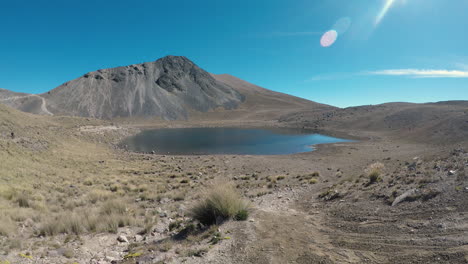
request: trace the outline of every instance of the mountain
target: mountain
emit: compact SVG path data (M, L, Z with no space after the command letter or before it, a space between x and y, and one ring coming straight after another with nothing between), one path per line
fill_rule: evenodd
M383 132L393 136L399 139L406 139L415 142L430 142L440 144L446 144L464 141L468 138L468 101L446 101L442 102L418 104L414 103L404 103L400 102L375 105L370 105L351 107L324 112L310 111L300 111L293 113L286 114L279 118L279 122L295 126L307 127L317 129L323 129L329 131L342 131L348 133L353 130L362 135L362 132L375 132L380 135Z
M235 89L240 93L245 96L244 102L236 109L223 114L223 116L218 116L214 119L231 119L254 120L277 120L281 117L292 113L308 111L319 113L326 111L332 111L339 108L328 105L318 103L308 100L290 95L269 90L245 81L229 74L223 74L215 75L211 75L217 80ZM207 114L206 114L201 118L206 118Z
M153 62L101 70L88 73L79 78L68 82L41 96L46 99L48 109L55 114L90 117L105 119L120 117L140 117L157 116L168 120L186 118L190 110L205 112L220 107L227 109L236 108L244 99L242 95L234 89L215 79L207 72L200 68L185 57L168 56Z
M48 115L53 115L48 110L46 106L46 102L44 98L38 95L22 93L13 92L5 89L0 89L0 102L13 108L26 112L37 114Z
M49 115L61 115L91 117L102 119L109 119L121 117L159 117L167 120L186 119L192 116L210 116L206 113L231 112L231 118L252 117L266 119L276 119L281 115L290 111L335 109L333 107L317 103L300 98L268 90L249 83L227 74L218 75L210 74L202 69L185 57L175 56L167 56L156 61L90 72L74 80L68 82L44 94L36 95L17 93L5 90L0 90L0 101L12 107L26 112Z

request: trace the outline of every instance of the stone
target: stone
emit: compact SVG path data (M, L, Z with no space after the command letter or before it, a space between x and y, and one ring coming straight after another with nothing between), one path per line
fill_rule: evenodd
M144 237L140 235L135 235L134 239L135 239L136 242L140 242L144 240Z
M121 235L117 237L117 240L122 243L127 243L129 242L126 236L122 235Z
M395 206L400 203L404 201L409 197L415 195L417 191L417 189L413 189L406 191L406 192L399 196L393 201L392 206Z

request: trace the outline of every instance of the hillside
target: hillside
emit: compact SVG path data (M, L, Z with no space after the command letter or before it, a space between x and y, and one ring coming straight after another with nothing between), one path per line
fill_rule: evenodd
M222 107L227 109L236 108L243 100L243 96L230 87L216 80L208 73L200 68L185 57L168 56L152 62L90 72L77 79L68 82L47 93L42 95L48 102L48 107L53 114L92 117L106 119L118 117L151 117L156 116L165 119L185 119L189 110L205 112L218 107Z
M288 99L289 107L279 111L267 102L261 107L273 115L285 113L280 122L268 121L251 122L253 126L273 125L302 126L369 137L365 140L318 146L316 151L293 155L271 156L239 155L176 156L133 153L114 148L119 140L138 131L126 121L121 123L89 118L32 115L0 104L0 207L0 262L19 263L32 263L37 260L46 263L152 263L159 261L178 263L466 263L467 182L468 150L466 132L466 102L444 102L429 104L396 103L343 109L327 108L314 112L314 104L293 97ZM191 209L212 186L221 182L231 184L251 205L248 221L228 221L219 226L207 227L198 224L191 215ZM235 114L252 112L255 118L261 113L249 99L248 92L245 102L236 109L227 111L232 119ZM176 125L187 126L204 124L195 120L180 122L152 122L164 127ZM226 119L211 119L212 125L226 125ZM271 92L246 86L265 97ZM438 132L429 138L436 127ZM292 114L291 109L302 109Z
M22 93L13 92L5 89L0 89L0 103L4 104L17 109L21 111L26 112L37 114L48 115L53 115L47 110L45 99L38 95Z
M39 95L17 93L6 90L0 90L0 102L22 111L38 114L90 117L106 119L135 117L140 118L161 118L167 120L184 120L193 117L197 119L211 118L236 119L240 118L249 119L276 120L285 113L307 110L322 111L336 108L300 98L268 90L242 80L228 74L216 75L208 73L185 57L167 56L156 61L151 62L95 71L86 74L79 78L70 81L46 93ZM217 115L221 111L222 116Z
M464 141L468 138L468 101L450 101L442 102L421 104L407 103L389 103L378 105L373 105L352 107L320 113L313 111L301 111L294 113L284 115L280 118L280 122L284 124L304 126L315 129L321 129L331 131L341 131L346 132L355 131L355 134L362 134L371 132L384 133L389 136L408 140L428 143L443 144Z

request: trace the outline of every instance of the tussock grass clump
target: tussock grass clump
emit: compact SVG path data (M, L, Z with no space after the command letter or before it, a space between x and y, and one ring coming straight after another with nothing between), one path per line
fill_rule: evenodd
M30 207L29 197L27 195L21 194L23 195L19 195L17 199L18 205L23 208L27 208Z
M367 175L369 179L369 184L372 184L380 180L380 176L384 167L384 164L380 163L381 162L377 162L370 165L369 166L366 170Z
M136 223L135 216L129 214L125 201L121 200L109 200L102 203L100 207L92 208L88 208L80 210L76 210L49 216L42 224L39 230L38 234L44 236L53 236L59 234L73 234L77 235L89 232L103 232L116 233L120 227L129 226Z
M17 227L15 224L9 217L5 216L0 216L0 237L3 236L8 236L12 234L16 231Z
M112 197L112 193L110 193L110 192L97 189L93 190L87 195L88 201L94 204L100 201L106 201Z
M230 219L239 220L245 220L248 218L249 210L249 205L231 185L225 185L214 186L208 194L190 210L190 215L201 223L207 225L218 224L223 221Z
M104 203L101 208L101 214L106 215L110 215L114 214L121 215L126 213L127 209L124 202L117 200L109 200Z
M318 180L316 179L310 179L309 182L309 184L314 184L318 183Z
M39 235L44 236L53 236L61 233L74 234L79 235L85 231L84 221L84 217L77 214L62 214L56 217L52 217L45 221L39 230Z

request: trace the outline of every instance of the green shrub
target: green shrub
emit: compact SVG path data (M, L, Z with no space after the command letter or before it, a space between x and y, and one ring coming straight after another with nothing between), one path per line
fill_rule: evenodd
M238 212L237 213L234 217L235 220L238 221L246 221L249 215L249 213L247 209L243 209Z

